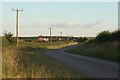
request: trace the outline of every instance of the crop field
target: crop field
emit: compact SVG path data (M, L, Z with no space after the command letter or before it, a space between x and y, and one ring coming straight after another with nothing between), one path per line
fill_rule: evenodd
M3 46L2 51L2 77L5 78L77 78L86 77L86 76L79 72L70 68L62 63L61 63L46 55L43 53L49 49L50 50L52 46L52 49L57 48L57 49L62 48L66 46L69 46L77 43L72 42L64 43L66 42L56 42L52 43L52 45L50 48L50 43L41 43L25 42L19 42L19 46L12 45L10 46Z

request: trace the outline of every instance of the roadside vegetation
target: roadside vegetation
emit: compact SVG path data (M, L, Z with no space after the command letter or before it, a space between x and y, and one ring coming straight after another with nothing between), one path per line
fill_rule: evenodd
M0 35L0 78L2 78L2 37Z
M51 47L49 43L47 46L47 49L58 49L62 48L73 45L78 44L78 42L75 42L71 41L67 43L65 42L54 42L52 46ZM62 44L62 45L61 46L61 44Z
M2 37L0 35L0 44L2 47Z
M120 31L108 32L110 31L104 31L100 33L95 37L97 38L91 39L87 41L82 45L75 47L76 48L66 50L66 52L74 54L82 55L84 56L93 57L101 59L113 61L118 62L118 61L120 58L119 54L120 55L119 53L118 53L120 49L118 46L119 44L120 46Z
M50 44L49 42L45 43L41 43L27 42L19 42L19 45L17 46L14 45L15 43L16 42L10 43L9 42L5 36L3 36L2 41L3 41L2 56L2 78L78 78L85 77L84 75L77 71L72 69L67 66L66 66L62 63L61 63L46 55L43 53L49 49L51 49ZM55 42L53 43L52 44L52 49L57 48L57 49L65 47L65 46L69 46L75 44L74 42L67 42L69 43L63 42Z

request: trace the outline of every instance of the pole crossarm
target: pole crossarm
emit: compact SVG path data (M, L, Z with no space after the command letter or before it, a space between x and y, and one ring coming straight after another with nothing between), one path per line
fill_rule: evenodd
M12 11L17 11L17 10L19 11L23 11L23 9L19 10L20 9L13 9L12 7Z

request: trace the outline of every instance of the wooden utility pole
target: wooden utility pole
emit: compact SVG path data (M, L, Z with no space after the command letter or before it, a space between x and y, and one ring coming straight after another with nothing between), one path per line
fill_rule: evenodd
M62 38L62 32L60 32L61 36Z
M18 45L18 15L19 11L23 11L23 9L21 10L15 9L17 10L14 10L12 7L12 11L17 11L16 12L16 45Z
M60 37L62 42L62 32L60 32Z
M53 28L47 28L50 29L50 44L52 47L52 41L51 30Z

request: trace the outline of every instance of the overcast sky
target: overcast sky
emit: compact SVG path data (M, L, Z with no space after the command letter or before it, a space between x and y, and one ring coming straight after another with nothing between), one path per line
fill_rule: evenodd
M17 9L23 9L23 11L21 12L19 12L19 36L32 36L45 35L49 35L49 27L52 27L52 35L56 35L58 36L61 34L58 32L63 32L63 35L83 36L95 36L100 32L105 30L114 31L118 29L118 3L116 2L18 2L5 2L3 3L2 4L2 23L3 27L2 28L2 32L5 30L11 32L15 35L15 28L16 16L16 12L11 10L12 8Z

